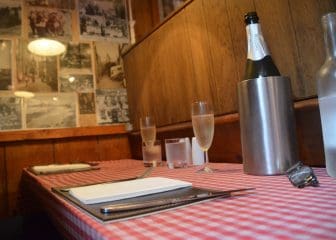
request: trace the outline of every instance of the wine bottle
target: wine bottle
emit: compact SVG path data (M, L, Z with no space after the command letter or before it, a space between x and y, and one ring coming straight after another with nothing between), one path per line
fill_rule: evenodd
M251 79L261 77L280 76L280 72L274 63L270 54L263 36L259 22L258 16L256 12L248 12L244 17L246 25L247 38L248 48L247 60L244 79Z
M317 73L317 89L320 113L323 137L324 150L326 166L326 169L329 176L336 178L336 143L335 139L336 135L336 120L335 122L336 110L335 106L336 104L336 12L330 12L322 17L322 24L324 32L324 36L326 53L326 60Z

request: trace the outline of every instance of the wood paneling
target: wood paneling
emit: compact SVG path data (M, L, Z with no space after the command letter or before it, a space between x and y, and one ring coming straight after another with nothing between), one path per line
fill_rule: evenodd
M311 0L303 1L295 0L291 1L285 0L225 0L194 0L188 4L180 11L134 47L124 54L125 73L128 84L127 90L130 101L130 115L134 128L138 129L140 116L147 114L153 115L156 119L157 126L163 126L190 120L190 103L196 99L207 99L213 101L216 115L221 115L238 111L237 94L237 84L242 78L244 72L246 59L246 36L243 18L246 12L256 10L259 16L263 33L272 55L282 74L290 77L295 101L316 95L316 86L315 75L316 71L321 65L324 58L324 50L320 19L323 13L336 10L336 4L334 0Z
M57 163L84 162L129 158L131 157L128 141L128 137L124 125L114 125L112 126L88 127L77 128L57 129L31 130L6 132L1 132L0 149L0 218L22 213L20 207L20 199L19 188L21 180L22 169L30 166Z
M107 136L103 136L99 137L98 141L99 143L98 148L99 158L101 161L106 160L124 159L133 157L131 155L130 146L128 141L128 137L125 135L121 135L112 137Z
M0 142L7 142L16 141L31 140L54 139L70 138L75 137L89 136L106 135L117 134L121 134L126 132L124 124L116 124L118 125L105 126L101 126L81 127L73 128L51 129L25 130L2 132L0 133L1 135Z
M325 54L323 40L323 31L321 23L321 16L328 12L335 11L336 9L336 1L330 1L324 0L320 1L312 0L307 0L303 1L299 0L288 1L291 11L291 17L293 21L293 26L295 30L296 45L298 49L300 63L298 66L298 70L301 74L301 78L306 82L304 95L309 96L316 95L316 79L315 77L318 70L322 65L325 58Z
M135 27L134 25L135 33L135 37L137 41L139 41L153 30L160 22L159 12L158 5L158 1L156 0L131 0L132 11L133 19L135 19Z
M6 175L5 156L5 150L3 146L1 144L0 146L0 218L7 215L7 192L7 182Z
M59 140L55 140L54 147L54 154L55 162L60 163L67 163L82 162L99 161L98 145L96 137L87 137L85 138L76 138Z
M5 153L6 155L6 173L7 177L8 189L8 200L9 204L10 214L14 214L17 209L17 202L19 185L21 177L22 169L29 166L35 165L48 164L53 163L53 146L52 141L48 140L39 141L28 143L13 143L6 145Z

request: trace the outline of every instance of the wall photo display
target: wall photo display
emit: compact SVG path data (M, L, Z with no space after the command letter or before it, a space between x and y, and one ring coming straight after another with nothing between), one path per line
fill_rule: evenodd
M26 128L55 128L76 127L78 122L77 117L77 97L75 93L68 93L52 94L37 94L32 98L26 99L26 103L27 102L25 111L26 115Z
M29 25L28 30L28 36L31 38L37 38L44 37L57 38L57 39L70 41L72 38L72 16L70 11L61 9L36 7L29 7L27 13L27 24Z
M12 51L12 42L9 40L1 40L0 38L0 90L11 90L12 88L12 55L11 57Z
M97 108L96 112L97 116L97 121L99 125L118 123L124 123L129 122L128 109L128 105L126 89L103 89L105 90L97 89L96 92L96 102Z
M57 66L57 57L48 57L35 55L29 52L27 48L27 41L17 41L17 55L16 59L17 63L17 76L16 80L15 89L18 90L34 92L58 92Z
M2 110L0 130L40 129L45 128L61 128L129 123L126 85L121 56L123 49L128 46L129 39L129 32L127 14L127 6L128 0L46 0L6 0L0 2L0 12L9 19L0 22L0 106ZM41 37L46 37L59 40L66 45L66 52L60 55L52 57L40 56L33 54L27 48L29 41ZM86 32L80 33L82 24L77 17L81 12L87 21L85 28L103 31L97 35ZM33 97L29 98L15 96L15 91L26 91L32 93ZM97 22L101 25L96 28ZM101 100L106 98L105 103Z
M0 130L6 130L21 129L22 127L22 116L21 99L14 96L9 96L6 94L1 94L0 99Z
M26 3L31 6L48 7L52 8L69 9L75 9L75 0L25 0Z
M104 40L107 41L111 41L123 43L129 43L129 26L127 14L127 9L126 0L98 0L94 1L90 0L79 0L79 12L80 34L81 39L88 39L100 41Z
M19 36L21 35L22 15L22 10L21 1L15 1L4 0L0 1L0 35Z

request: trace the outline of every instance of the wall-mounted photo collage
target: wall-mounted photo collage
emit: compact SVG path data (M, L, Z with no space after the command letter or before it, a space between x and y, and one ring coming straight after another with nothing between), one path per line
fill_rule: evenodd
M124 75L121 53L129 45L129 28L127 10L128 0L6 0L0 2L0 131L27 129L74 127L85 126L129 123L126 83ZM33 54L28 50L27 46L30 41L38 38L47 38L60 40L66 47L66 51L62 54L57 56L41 56Z

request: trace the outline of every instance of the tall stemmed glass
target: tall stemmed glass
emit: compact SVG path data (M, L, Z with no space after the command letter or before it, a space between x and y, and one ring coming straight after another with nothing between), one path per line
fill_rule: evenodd
M214 134L214 113L210 103L203 101L198 101L193 103L192 104L191 111L193 131L198 143L200 147L204 153L205 163L202 169L198 170L205 172L214 172L209 166L209 162L207 152L210 147L211 146Z
M146 117L140 118L140 130L143 143L144 142L146 146L153 146L154 143L156 139L156 128L155 123L153 118L149 116L144 116Z

